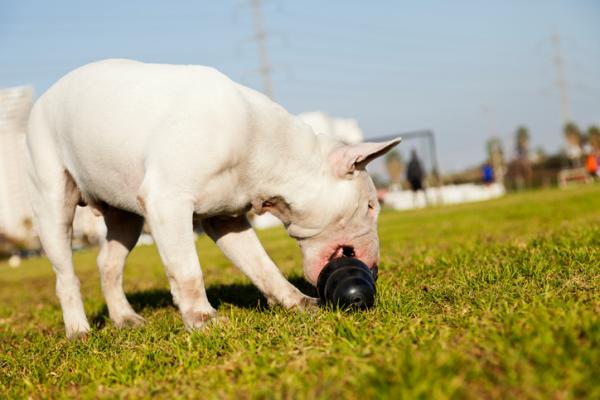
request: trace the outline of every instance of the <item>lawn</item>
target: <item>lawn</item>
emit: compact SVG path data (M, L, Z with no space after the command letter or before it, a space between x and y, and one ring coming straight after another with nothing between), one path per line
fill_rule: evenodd
M125 290L134 308L148 321L142 329L116 330L108 319L95 266L96 248L76 253L75 260L93 332L85 341L66 341L60 309L54 293L53 273L47 259L29 259L17 270L0 261L0 398L120 397L205 398L477 398L600 398L600 184L583 187L526 192L487 202L406 212L383 211L380 221L381 254L377 307L367 312L351 313L328 310L298 314L278 308L269 309L256 289L219 252L206 237L200 237L197 244L211 302L229 321L201 332L187 333L170 298L166 278L154 246L138 246L127 260ZM281 228L259 232L265 247L288 277L305 292L314 293L302 280L300 250Z

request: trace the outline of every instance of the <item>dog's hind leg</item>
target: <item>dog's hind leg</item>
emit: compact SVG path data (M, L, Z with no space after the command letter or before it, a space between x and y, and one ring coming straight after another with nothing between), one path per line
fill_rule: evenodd
M118 327L130 327L137 326L143 323L144 319L135 313L125 296L122 284L123 271L126 258L138 240L144 221L143 217L111 207L106 207L103 214L107 229L106 241L102 245L97 259L98 267L100 272L102 289L104 295L111 320Z
M50 130L38 109L34 108L30 117L27 139L28 150L28 170L32 208L38 231L39 238L56 274L56 292L62 308L67 337L71 339L85 336L90 329L85 313L80 290L80 284L74 270L71 247L72 233L72 225L75 209L80 199L80 193L73 179L62 163Z
M67 337L71 339L85 336L90 329L85 313L80 290L80 283L74 271L71 246L72 232L72 225L75 209L80 199L80 194L71 176L62 165L51 147L46 147L43 139L32 143L30 139L29 147L30 163L29 173L31 184L31 196L32 206L40 240L47 256L51 262L56 275L56 293L60 301ZM34 140L40 139L34 136Z

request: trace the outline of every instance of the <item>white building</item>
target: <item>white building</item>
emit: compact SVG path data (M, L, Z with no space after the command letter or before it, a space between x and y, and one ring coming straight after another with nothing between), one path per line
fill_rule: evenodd
M494 183L489 185L470 184L451 185L447 185L439 187L431 187L415 194L410 190L393 190L388 192L383 196L384 204L387 206L397 210L405 210L425 207L428 205L446 205L482 201L502 197L505 193L505 188L503 184L499 183Z
M317 134L326 134L334 137L348 144L355 144L363 141L363 133L356 120L351 118L345 118L333 117L321 111L313 111L311 112L306 112L298 115L303 121L312 127Z
M30 206L26 184L26 177L24 167L26 123L32 103L33 91L32 87L19 87L8 89L0 90L0 231L11 237L23 239L29 235L31 230L31 215Z
M27 186L27 177L25 167L26 145L25 141L27 121L33 100L33 88L28 86L0 90L0 232L14 239L28 241L36 235L32 223L32 213ZM95 217L87 207L83 208L78 207L75 217L74 226L74 237L86 236L93 240L97 239L104 229L102 218Z

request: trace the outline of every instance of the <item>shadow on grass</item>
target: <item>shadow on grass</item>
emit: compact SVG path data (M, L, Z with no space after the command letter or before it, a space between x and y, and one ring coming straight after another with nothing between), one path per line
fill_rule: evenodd
M230 284L224 284L212 285L207 288L207 295L210 302L215 308L219 309L222 305L229 304L238 307L248 309L262 310L266 309L268 305L266 300L255 286L250 283L234 283ZM170 291L166 289L151 289L142 291L132 292L127 294L127 298L136 312L147 310L166 308L175 308ZM301 277L296 276L289 279L291 283L308 296L317 297L316 289ZM108 320L108 310L105 304L100 311L94 314L91 318L91 322L96 328L100 328L104 326Z

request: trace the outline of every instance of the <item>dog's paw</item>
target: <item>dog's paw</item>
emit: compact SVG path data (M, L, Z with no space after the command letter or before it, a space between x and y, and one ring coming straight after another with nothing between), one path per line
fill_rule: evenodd
M190 311L183 314L184 325L188 331L196 331L201 330L213 324L218 324L226 322L227 318L222 317L218 317L216 312L217 311L213 310L208 312L196 311Z
M318 299L304 295L301 295L296 301L286 308L291 310L304 312L307 311L313 311L318 309Z
M71 324L65 326L66 330L66 335L69 340L81 340L85 339L90 331L90 327L86 320L78 324Z
M116 327L120 328L133 328L141 326L145 324L146 320L138 314L134 313L124 314L119 316L113 317L111 315L111 318Z

